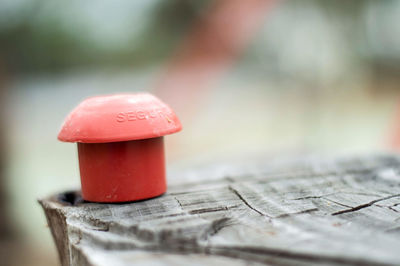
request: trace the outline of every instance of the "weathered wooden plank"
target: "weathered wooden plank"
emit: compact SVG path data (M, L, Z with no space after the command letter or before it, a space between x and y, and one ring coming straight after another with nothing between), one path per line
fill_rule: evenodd
M393 155L382 155L359 158L332 160L309 159L275 163L269 162L247 165L235 165L222 169L204 170L173 177L173 183L165 195L151 200L122 204L100 204L83 202L78 193L65 193L40 201L44 209L54 238L58 248L63 265L130 265L134 264L209 265L213 264L230 265L276 264L281 265L400 265L400 165L400 157Z

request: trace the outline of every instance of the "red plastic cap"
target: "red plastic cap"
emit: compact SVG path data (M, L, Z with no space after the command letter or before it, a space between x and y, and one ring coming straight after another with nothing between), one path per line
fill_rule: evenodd
M99 143L135 140L159 137L180 131L182 128L180 121L170 107L157 98L150 94L146 93L138 93L136 94L120 94L94 97L86 99L71 112L66 119L58 136L58 140L68 142Z

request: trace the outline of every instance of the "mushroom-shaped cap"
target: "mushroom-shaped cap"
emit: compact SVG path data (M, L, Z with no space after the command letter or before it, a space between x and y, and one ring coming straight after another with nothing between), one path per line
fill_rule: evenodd
M61 141L70 142L95 143L112 142L135 140L159 137L180 131L182 128L180 121L170 107L157 98L150 94L146 93L138 93L136 94L120 94L94 97L86 99L75 108L67 117L57 138Z

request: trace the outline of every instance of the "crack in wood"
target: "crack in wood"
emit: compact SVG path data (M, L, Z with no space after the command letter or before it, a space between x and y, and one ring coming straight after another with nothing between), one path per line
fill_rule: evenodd
M390 206L387 208L395 212L399 213L399 211L395 209L391 206Z
M352 208L352 206L347 205L336 201L331 199L326 198L322 198L325 200L341 206L348 208Z
M231 218L227 217L226 217L219 219L213 222L211 226L211 228L214 230L208 234L210 235L208 236L213 236L215 235L224 228L228 227L230 225L229 222L231 222Z
M299 200L314 199L320 199L324 197L336 194L337 193L331 193L327 194L318 196L308 196L300 197L292 199L290 200Z
M175 197L174 198L177 202L181 209L183 210L183 207L181 202Z
M236 195L237 195L240 200L248 207L252 210L259 214L259 215L264 216L270 218L272 218L271 217L260 211L252 206L238 191L230 186L228 186L228 189L234 193Z
M355 207L353 207L349 209L339 211L331 214L333 216L342 214L346 213L353 212L366 208L371 206L378 202L393 198L398 197L400 197L400 194L395 194L397 195L393 195L378 199L374 200L364 204L359 205Z
M399 211L393 208L393 206L387 206L383 205L375 204L375 206L385 209L387 209L397 213L400 213Z
M197 209L189 211L189 214L198 214L214 212L224 211L228 211L229 210L238 207L238 205L234 205L236 206L226 206L222 207L210 208Z

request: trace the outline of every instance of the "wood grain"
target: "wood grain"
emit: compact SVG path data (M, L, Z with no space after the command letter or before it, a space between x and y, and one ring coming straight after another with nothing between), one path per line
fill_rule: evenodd
M292 160L275 163L259 161L256 165L236 164L220 169L197 171L177 177L165 195L150 200L123 204L100 204L83 202L78 192L63 193L40 201L45 211L63 265L137 265L150 263L156 265L256 265L261 264L284 265L400 265L400 158L394 154L364 157L329 160L316 159Z

